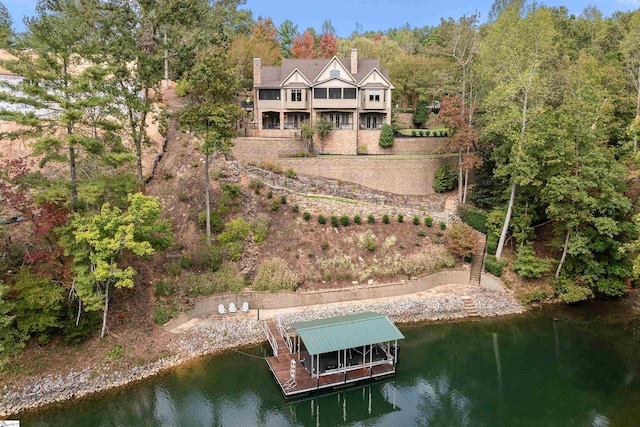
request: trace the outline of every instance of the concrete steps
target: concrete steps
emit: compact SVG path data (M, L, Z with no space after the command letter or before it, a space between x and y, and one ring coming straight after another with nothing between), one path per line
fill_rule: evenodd
M469 317L479 317L479 314L475 305L472 298L468 296L462 296L461 298L463 302L463 306L466 314Z
M472 256L472 260L470 272L470 284L479 286L484 265L484 258L486 242L486 235L480 232L476 232L478 239L478 244L476 250Z

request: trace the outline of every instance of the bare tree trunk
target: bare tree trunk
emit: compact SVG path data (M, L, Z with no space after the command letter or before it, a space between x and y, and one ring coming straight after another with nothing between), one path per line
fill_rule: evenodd
M567 232L564 245L563 246L563 252L561 257L560 262L556 271L555 276L556 279L559 278L560 273L566 258L566 256L568 249L568 244L570 237L570 230L567 230Z
M462 200L462 204L466 204L467 191L468 187L468 180L469 170L467 169L465 169L464 188L463 196ZM470 151L470 147L467 147L467 156L469 155Z
M108 310L109 304L109 281L107 281L105 287L105 306L103 316L103 321L101 335L101 339L105 337L106 333L107 323Z
M639 121L640 116L640 66L638 69L637 93L636 115L635 119L637 123ZM636 129L635 128L633 138L634 152L637 152L638 140L638 134L640 130Z
M168 57L167 40L167 36L166 27L164 30L164 43L165 47L164 52L164 71L165 89L169 89L168 65Z
M515 199L516 187L515 181L512 185L508 208L504 223L496 252L496 258L501 258L502 252L505 242L509 226Z
M207 244L211 244L211 232L210 209L210 203L209 180L210 180L209 173L209 154L205 154L205 198L206 230L206 238Z
M458 162L459 160L458 169L459 169L458 174L458 200L459 204L462 204L462 195L463 181L462 176L463 178L462 163L462 152L463 151L459 150L459 157Z

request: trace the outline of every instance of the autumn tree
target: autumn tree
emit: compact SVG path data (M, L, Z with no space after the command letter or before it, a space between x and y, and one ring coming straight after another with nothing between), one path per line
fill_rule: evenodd
M291 50L292 57L303 59L310 59L315 57L315 42L313 37L307 29L303 35L299 34L294 38L293 43Z
M449 129L450 137L448 145L449 151L458 151L458 199L459 203L465 203L468 184L468 171L480 163L480 158L474 154L470 154L470 149L476 139L476 134L468 122L467 118L464 114L464 101L457 96L448 95L443 98L439 114L440 119L445 126ZM463 170L465 173L464 184L463 181ZM466 152L464 160L462 152Z

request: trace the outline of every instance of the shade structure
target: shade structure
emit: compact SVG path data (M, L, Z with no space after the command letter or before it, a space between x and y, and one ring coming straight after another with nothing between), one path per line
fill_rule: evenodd
M310 321L293 323L291 327L296 330L310 355L316 355L346 349L403 339L405 337L390 320L386 315L372 312L365 312L356 314Z

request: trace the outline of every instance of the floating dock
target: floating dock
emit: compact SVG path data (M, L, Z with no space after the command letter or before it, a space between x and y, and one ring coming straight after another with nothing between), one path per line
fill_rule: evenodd
M279 320L270 320L263 323L263 328L274 354L266 359L268 365L285 397L292 397L323 389L343 387L361 381L394 375L398 354L397 340L405 338L386 315L369 312L352 315L296 323L286 326L281 324Z

